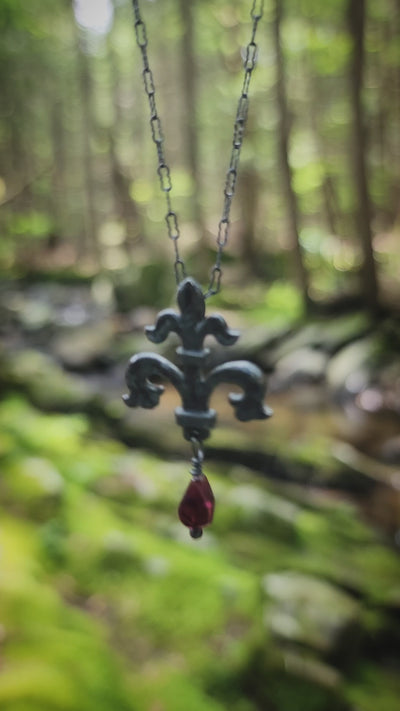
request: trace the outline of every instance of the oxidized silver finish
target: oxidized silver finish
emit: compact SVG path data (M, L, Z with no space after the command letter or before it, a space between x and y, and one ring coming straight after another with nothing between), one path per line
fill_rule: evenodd
M204 338L211 334L221 345L232 345L238 340L239 332L229 329L223 317L219 315L205 316L205 298L200 287L194 279L188 277L179 285L177 298L180 314L171 309L160 311L155 326L146 327L146 334L151 342L162 343L172 331L180 336L182 344L177 350L180 366L176 366L164 357L150 352L141 353L132 357L125 377L129 391L123 398L128 406L150 408L157 406L164 387L152 382L153 378L167 379L174 385L182 399L182 406L175 410L176 421L182 427L185 438L190 441L202 441L210 435L210 430L216 425L216 411L209 408L210 396L217 385L223 382L237 385L243 390L243 394L231 393L229 399L239 420L266 419L272 415L272 410L263 404L266 388L263 372L249 361L231 361L218 366L205 376L204 368L209 349L203 347Z

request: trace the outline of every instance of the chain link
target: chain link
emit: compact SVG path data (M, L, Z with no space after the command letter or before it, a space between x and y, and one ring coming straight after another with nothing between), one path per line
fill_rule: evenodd
M244 69L244 75L241 93L238 103L234 125L231 155L224 188L224 198L222 215L218 225L216 260L212 269L208 288L204 295L207 298L218 293L221 287L222 270L221 265L223 252L229 238L230 226L230 211L236 188L239 160L247 118L249 101L248 94L252 73L256 65L258 48L255 40L258 24L263 14L264 0L253 0L250 16L252 21L251 39L246 48L243 65ZM157 173L159 177L161 189L165 195L167 206L167 212L165 217L169 238L173 241L175 258L174 267L176 280L178 285L186 275L184 262L179 253L178 242L180 235L177 215L172 208L170 194L172 187L169 167L166 161L163 148L164 138L161 122L156 107L154 78L149 65L147 50L148 46L146 27L140 15L139 0L132 0L135 20L135 30L137 43L142 54L143 66L142 73L145 91L149 102L151 135L157 151L158 163Z
M177 214L173 211L170 194L172 187L170 169L166 161L163 148L164 138L161 122L157 110L154 77L149 65L148 54L148 43L146 27L141 17L138 0L132 0L134 15L134 24L137 44L141 52L143 65L142 74L145 92L147 96L150 110L150 119L151 137L156 147L158 163L157 171L161 189L165 195L167 210L165 218L169 238L172 240L174 249L174 268L177 285L185 278L186 274L184 262L180 255L178 244L180 233Z
M209 285L205 295L205 299L220 292L222 273L221 262L224 249L229 239L230 227L230 211L236 187L238 167L243 139L247 118L249 102L248 95L251 77L256 64L258 47L255 40L258 24L263 14L264 0L254 0L250 14L252 21L251 37L245 51L243 66L244 70L244 75L241 93L238 103L234 125L231 155L225 183L222 215L218 226L217 241L217 253L215 263L211 270L211 275Z

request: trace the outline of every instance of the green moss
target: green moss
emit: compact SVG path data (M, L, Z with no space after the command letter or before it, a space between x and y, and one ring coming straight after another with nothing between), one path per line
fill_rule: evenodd
M194 680L190 680L184 672L166 666L156 671L153 678L147 678L142 676L134 683L138 696L141 711L150 711L154 708L161 708L165 711L209 711L226 711L226 706L210 696Z
M83 379L72 378L51 358L34 350L26 350L15 354L3 364L1 377L7 389L11 386L26 393L30 399L36 406L46 410L54 409L67 412L75 412L86 411L92 407L95 400L91 389Z
M400 694L400 682L398 674L388 671L382 671L371 666L360 667L357 677L346 686L346 695L353 708L357 708L360 711L398 711Z
M332 440L328 437L323 435L313 436L307 435L300 438L291 439L289 442L280 443L279 454L281 458L289 463L308 468L311 471L315 472L318 479L331 477L333 473L339 470L339 466L332 456Z
M373 612L372 605L397 605L399 564L393 552L383 547L352 506L334 503L321 510L290 503L247 470L209 471L217 499L215 524L195 543L176 519L176 506L188 482L187 464L159 460L106 439L95 438L86 417L42 414L19 398L0 403L0 426L6 443L0 456L3 466L1 547L0 616L4 623L4 682L0 705L8 711L76 711L150 711L154 708L247 711L273 707L279 711L340 711L345 707L340 686L330 688L331 670L321 670L317 658L290 670L270 656L276 644L263 623L265 602L261 592L261 576L291 569L308 572L357 590L370 606L368 611L362 602L360 621L378 636L388 622ZM253 655L255 645L262 651L257 662ZM356 692L364 682L354 681Z
M16 580L1 585L1 618L6 621L7 642L4 652L0 689L0 707L13 709L14 704L22 706L31 702L46 708L63 709L77 711L81 709L109 711L116 708L126 710L135 708L135 704L130 702L126 690L126 682L114 655L105 642L101 628L82 613L65 606L56 593L45 586L27 579L21 587Z
M299 559L292 558L292 564L304 570L329 578L358 592L375 604L398 605L400 600L400 588L399 584L400 564L398 556L391 550L382 546L373 533L358 517L356 510L351 505L342 505L326 511L324 515L320 513L308 511L302 513L297 522L299 535L308 552Z

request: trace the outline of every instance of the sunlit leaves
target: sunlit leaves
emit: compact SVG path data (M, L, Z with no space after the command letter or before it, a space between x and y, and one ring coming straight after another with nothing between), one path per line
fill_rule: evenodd
M23 214L18 214L11 217L10 216L8 228L13 235L22 236L35 239L39 239L44 238L48 235L52 228L52 221L51 216L43 212L33 211Z
M342 32L337 28L318 28L312 27L309 31L307 39L308 48L313 69L321 75L334 75L338 76L346 70L347 65L351 48L351 44L347 35Z

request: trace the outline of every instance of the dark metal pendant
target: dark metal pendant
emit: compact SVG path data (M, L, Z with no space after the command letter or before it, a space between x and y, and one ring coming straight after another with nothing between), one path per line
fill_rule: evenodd
M183 345L176 349L181 368L176 366L164 357L150 352L141 353L131 358L126 374L126 380L129 391L123 398L128 406L150 408L157 406L164 387L152 382L153 378L164 378L172 383L181 396L182 406L175 409L176 422L183 428L184 437L196 445L196 451L201 453L201 444L210 434L210 430L216 425L216 411L209 408L209 401L214 388L222 382L238 385L244 394L230 393L229 398L238 420L266 419L272 415L272 410L263 403L266 387L262 370L248 361L233 361L217 366L206 375L203 370L210 349L202 347L205 337L212 334L221 345L233 345L239 337L239 332L229 329L223 317L219 315L205 316L205 299L200 286L191 278L187 278L179 285L177 297L180 314L171 309L160 311L155 326L146 327L146 336L154 343L162 343L172 331L180 336ZM198 482L203 475L201 468L202 455L194 454L193 481ZM195 532L198 538L205 523L197 524L195 520L190 524L191 532ZM198 483L192 487L193 493L199 488Z

